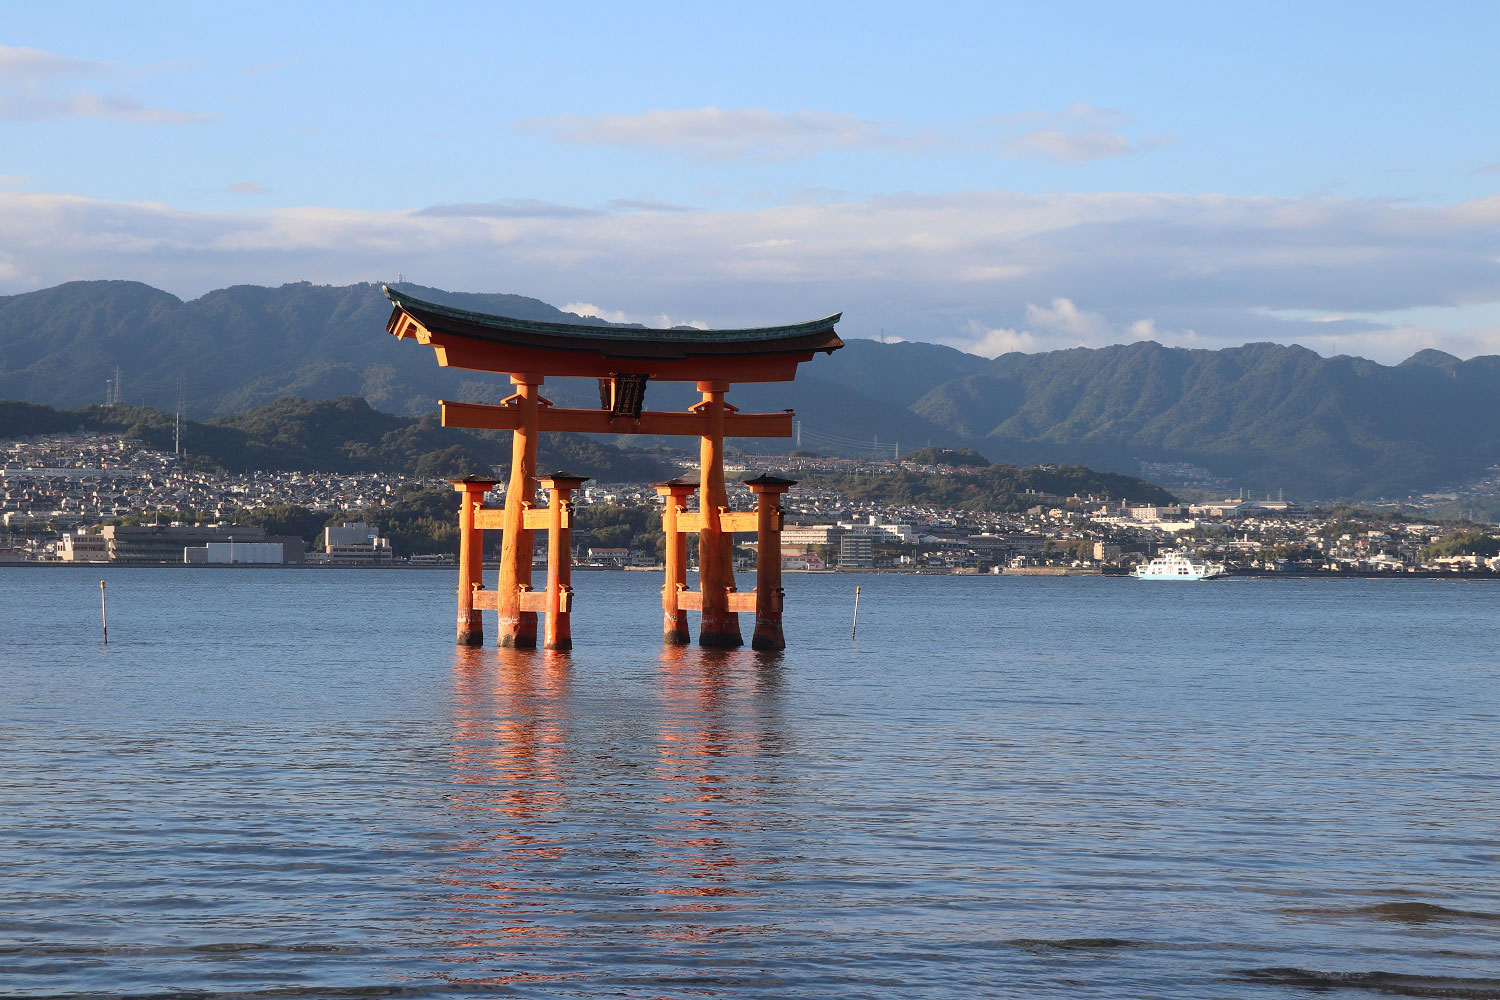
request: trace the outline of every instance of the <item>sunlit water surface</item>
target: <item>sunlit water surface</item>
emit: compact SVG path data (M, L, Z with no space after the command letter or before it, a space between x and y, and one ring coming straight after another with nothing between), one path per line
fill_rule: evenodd
M14 569L0 571L0 987L5 996L258 997L466 996L609 997L1288 997L1330 991L1360 995L1500 997L1500 585L1425 581L1248 581L1188 584L1089 579L790 576L786 655L661 647L655 574L578 573L573 655L453 649L452 575L423 571L109 570L110 644L99 645L98 571ZM857 640L850 637L854 585L864 587Z

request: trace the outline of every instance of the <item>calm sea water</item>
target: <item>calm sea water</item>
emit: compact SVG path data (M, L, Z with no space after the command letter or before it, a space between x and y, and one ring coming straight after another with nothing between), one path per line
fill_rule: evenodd
M109 570L110 645L98 644L98 571L0 569L0 993L6 996L255 997L1292 997L1328 993L1500 998L1500 585L1438 581L1231 581L1198 585L1127 580L790 576L786 655L662 648L655 574L578 573L573 655L452 648L452 575L423 571ZM849 638L854 585L863 585L859 635Z

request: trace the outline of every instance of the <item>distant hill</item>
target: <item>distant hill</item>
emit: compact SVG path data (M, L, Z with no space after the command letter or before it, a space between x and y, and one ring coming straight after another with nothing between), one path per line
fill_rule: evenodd
M357 396L318 401L283 399L242 413L206 422L184 422L183 447L193 465L233 472L267 471L384 472L435 477L482 473L511 464L509 434L443 429L435 417L413 418L378 412ZM96 405L68 412L36 404L0 401L0 438L86 430L116 433L139 439L158 450L171 451L174 443L174 415L142 407ZM607 482L650 482L678 471L651 459L629 457L613 446L572 435L543 434L538 456L543 468L563 468Z
M1477 476L1500 460L1500 358L1460 359L1429 349L1394 367L1349 357L1325 358L1299 347L1260 343L1217 351L1170 348L1147 342L1106 348L1005 355L992 361L936 345L849 340L845 349L807 364L795 384L736 385L731 401L747 410L796 409L807 448L853 454L862 442L896 444L906 453L923 447L970 448L1001 464L1072 463L1134 475L1147 463L1181 463L1257 492L1281 488L1300 498L1395 496ZM234 286L186 302L141 283L93 280L0 299L0 396L71 409L102 401L118 366L124 402L171 411L182 381L187 413L199 420L242 413L287 397L319 400L360 396L377 412L405 417L431 416L438 397L495 403L511 392L503 376L437 368L430 352L383 333L390 308L378 286ZM599 324L522 295L465 294L403 284L412 294L477 310L528 318ZM591 381L550 380L544 393L560 405L597 406ZM651 384L646 401L653 408L682 409L697 399L691 384ZM752 450L787 451L793 441L734 442Z
M175 408L179 377L184 381L187 413L199 418L238 412L287 396L318 399L349 395L365 397L375 408L408 416L432 412L434 398L509 393L504 379L436 368L429 356L423 365L383 330L391 308L377 285L322 286L300 283L273 288L234 285L186 302L144 284L126 281L84 281L0 299L0 396L74 408L105 400L106 382L121 368L121 401L165 410ZM597 322L566 314L540 301L514 295L466 295L407 285L412 292L472 308L532 319Z
M1144 342L1099 349L1004 355L980 371L935 388L913 405L914 412L948 429L990 457L1081 462L1096 467L1123 468L1123 455L1139 461L1190 463L1264 490L1280 485L1300 494L1324 497L1399 495L1477 473L1500 459L1500 357L1465 360L1428 350L1395 367L1351 357L1324 358L1304 348L1264 343L1214 351L1171 348Z

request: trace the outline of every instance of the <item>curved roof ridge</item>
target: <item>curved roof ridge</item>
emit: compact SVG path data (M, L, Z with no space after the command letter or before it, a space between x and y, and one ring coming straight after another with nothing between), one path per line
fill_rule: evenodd
M700 343L721 341L752 342L785 339L829 330L842 319L842 312L818 319L790 325L716 330L647 328L635 326L615 326L529 320L467 310L431 302L382 285L385 296L397 307L435 314L484 327L571 338L649 341L681 343Z

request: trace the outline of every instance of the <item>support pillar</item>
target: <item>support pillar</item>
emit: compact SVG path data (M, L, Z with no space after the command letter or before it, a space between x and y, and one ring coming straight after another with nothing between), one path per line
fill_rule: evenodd
M728 595L735 587L732 562L732 536L722 530L721 517L728 509L723 467L724 419L726 409L724 395L730 387L730 382L713 380L696 383L703 399L692 408L704 417L704 427L700 442L700 501L699 566L701 601L699 645L706 647L737 647L743 645L737 614L728 609Z
M687 499L697 488L697 484L680 479L672 479L653 485L664 501L662 520L663 525L665 578L662 590L663 628L664 642L669 645L684 645L691 642L686 611L681 608L679 596L686 588L687 558L686 535L678 529L678 515L685 511Z
M549 491L545 648L549 650L566 651L571 649L571 603L572 599L571 576L571 495L588 478L555 472L539 480L539 485Z
M783 603L781 541L782 512L781 497L796 482L765 474L744 482L757 497L757 552L755 596L756 620L751 644L754 650L781 650L785 648L782 620Z
M521 610L521 592L531 590L533 547L532 533L525 525L525 513L534 503L538 428L539 386L545 381L541 375L511 374L511 381L518 391L505 402L518 410L518 427L513 433L512 460L504 510L502 548L497 590L498 642L501 647L535 649L537 640L536 612Z
M474 591L482 586L483 530L476 527L476 512L482 507L485 494L497 484L495 480L471 476L449 481L460 495L459 524L460 546L458 558L457 619L457 645L462 646L481 646L484 642L482 616L474 607Z

